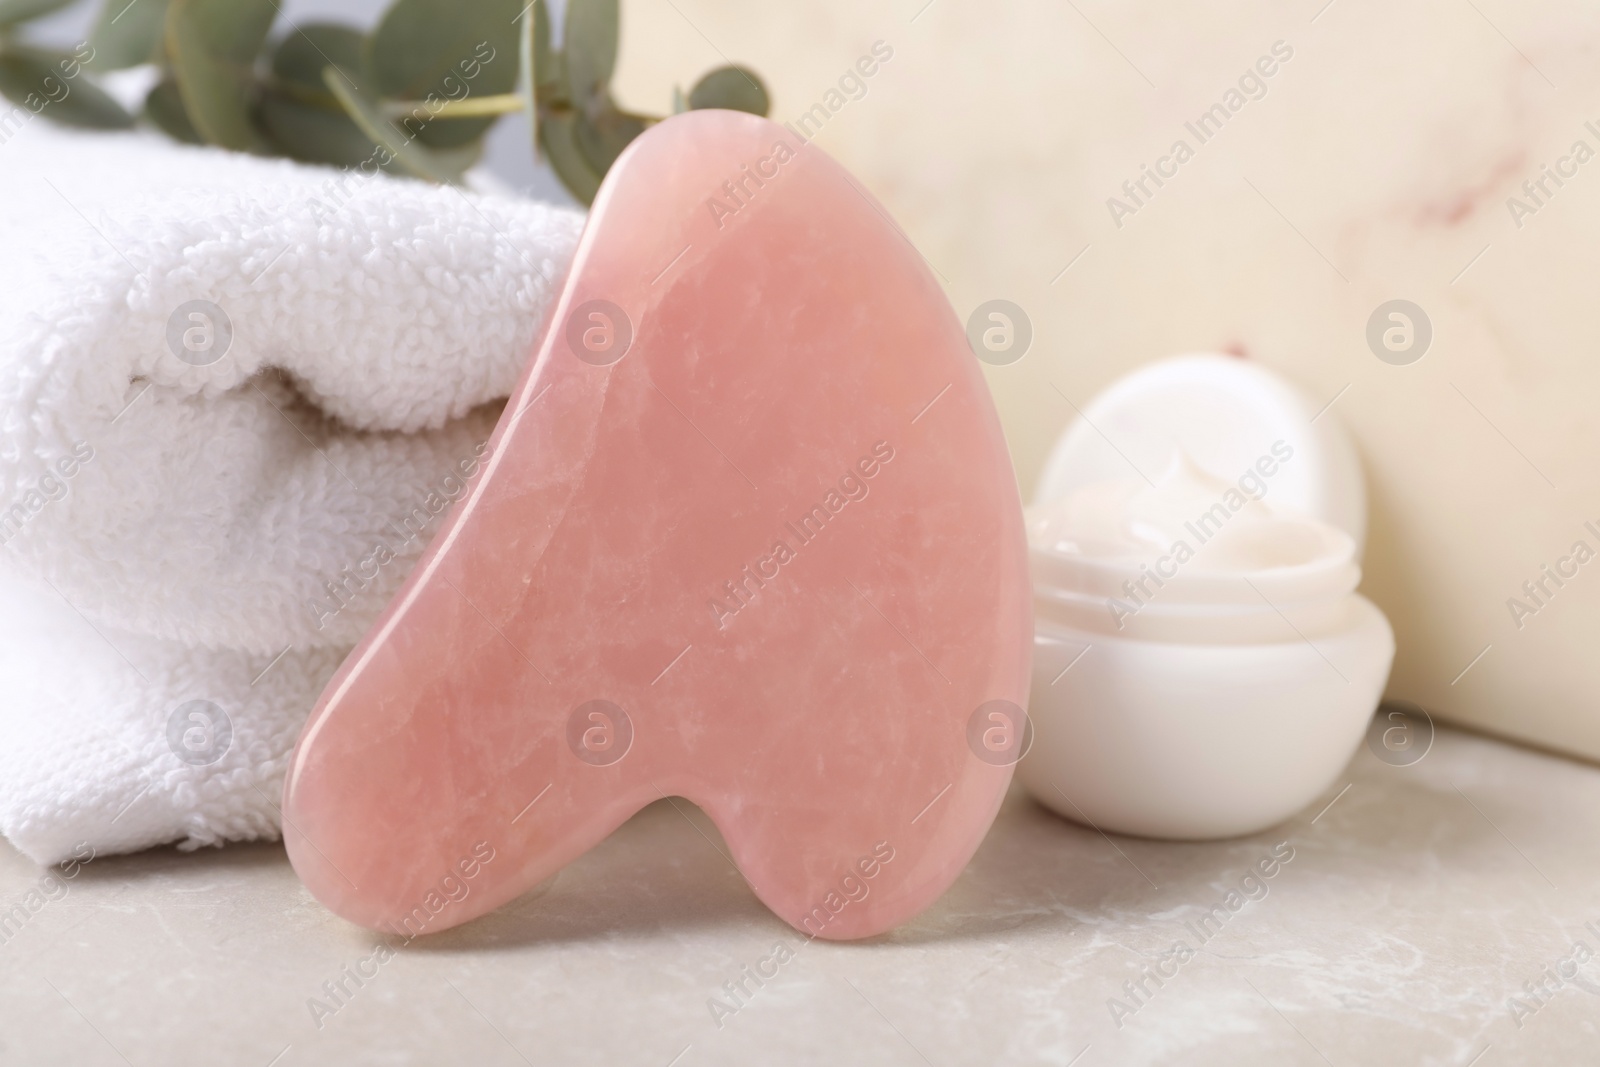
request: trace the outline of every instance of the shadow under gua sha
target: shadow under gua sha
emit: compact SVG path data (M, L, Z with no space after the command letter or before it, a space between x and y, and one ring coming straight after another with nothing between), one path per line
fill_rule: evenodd
M694 111L663 122L632 143L605 180L539 347L496 427L481 469L406 583L324 691L298 742L285 783L283 833L294 867L317 898L349 921L410 936L462 924L527 891L661 796L684 796L710 815L755 894L782 918L813 937L856 938L883 932L927 907L963 869L996 814L1023 744L1033 625L1020 502L998 420L962 328L927 265L885 212L825 153L768 121L729 111Z

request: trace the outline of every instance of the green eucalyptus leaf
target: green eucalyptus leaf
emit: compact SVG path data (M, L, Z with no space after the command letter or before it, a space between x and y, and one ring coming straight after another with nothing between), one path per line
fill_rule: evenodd
M202 144L203 140L195 129L185 110L180 90L174 80L168 77L153 87L147 95L144 104L144 116L153 124L169 136L183 143Z
M532 81L536 85L538 98L547 103L567 101L567 88L564 55L552 48L550 21L546 0L535 0L530 10L533 18L532 61L528 69L533 71Z
M338 105L333 93L326 93L328 99L335 101L334 109L304 100L276 88L266 90L259 101L257 115L263 128L285 155L304 162L353 167L373 158L379 147Z
M689 109L687 97L683 93L681 87L674 84L672 98L672 110L673 114L680 114Z
M0 0L0 27L30 20L53 12L66 6L76 0Z
M625 113L613 107L603 108L593 119L579 112L574 127L575 141L594 171L603 176L630 142L645 130L647 123L642 117Z
M337 101L328 90L322 76L323 69L332 66L360 84L367 80L364 71L364 34L355 28L339 24L314 22L297 25L278 44L272 53L271 72L280 89L299 99L322 102L333 110L343 112Z
M366 136L385 150L378 161L387 167L390 163L407 173L442 183L458 184L462 175L481 155L481 142L474 142L444 150L429 149L384 116L381 106L364 90L330 67L324 71L324 80L350 117Z
M481 161L484 150L484 141L480 139L458 147L442 149L425 149L433 166L442 173L456 175L451 184L461 184L462 176Z
M81 60L75 55L14 46L0 55L0 94L33 112L62 124L95 129L124 129L132 126L135 120L124 108L88 79Z
M552 169L575 198L586 205L591 204L600 186L602 175L595 170L578 144L576 135L577 113L569 110L546 115L541 124L542 144Z
M258 120L271 139L288 156L303 161L353 168L375 158L379 145L356 124L323 79L323 71L331 67L337 77L359 83L363 80L365 35L353 27L332 23L306 23L295 26L274 48L271 61L272 85L263 92L257 110Z
M692 109L724 109L742 111L765 117L771 108L769 96L759 77L747 69L736 66L724 66L708 73L693 87L688 98L688 106Z
M250 119L255 94L254 67L278 8L274 0L171 0L165 22L166 47L186 110L196 130L210 143L240 150L263 150L268 146Z
M571 0L566 10L563 48L570 99L574 107L583 109L592 99L606 95L615 66L619 35L619 0Z
M95 51L94 66L102 70L116 70L151 62L158 56L168 0L104 0L89 40Z
M484 152L484 140L479 140L455 148L427 150L435 166L444 172L459 176L454 184L460 184L460 177L480 162Z
M523 8L519 0L396 0L367 40L365 55L373 92L382 99L423 102L461 99L467 96L510 94L516 89L520 44L516 19ZM495 120L491 118L429 119L423 107L416 118L404 120L405 129L422 144L434 147L460 147L479 139Z

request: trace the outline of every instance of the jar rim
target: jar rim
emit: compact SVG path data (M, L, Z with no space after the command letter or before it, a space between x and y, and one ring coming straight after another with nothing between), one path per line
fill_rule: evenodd
M1321 552L1305 562L1252 570L1211 570L1178 564L1164 570L1160 564L1172 557L1160 557L1157 561L1087 556L1034 545L1029 546L1030 569L1037 595L1122 601L1142 611L1182 608L1187 613L1198 607L1271 609L1277 603L1334 600L1355 591L1362 573L1355 559L1355 541L1345 532L1330 526L1316 524L1324 546Z

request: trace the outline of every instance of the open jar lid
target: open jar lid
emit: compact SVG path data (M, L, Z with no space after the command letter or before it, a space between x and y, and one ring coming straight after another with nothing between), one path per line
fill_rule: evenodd
M1231 483L1268 455L1281 459L1286 448L1293 458L1277 463L1262 501L1273 512L1310 517L1347 532L1359 560L1366 536L1365 485L1355 451L1326 398L1319 402L1265 366L1232 356L1208 353L1184 355L1153 362L1115 381L1081 409L1081 414L1059 438L1037 483L1035 505L1062 499L1090 484L1129 479L1157 480L1175 452L1184 453L1209 475Z

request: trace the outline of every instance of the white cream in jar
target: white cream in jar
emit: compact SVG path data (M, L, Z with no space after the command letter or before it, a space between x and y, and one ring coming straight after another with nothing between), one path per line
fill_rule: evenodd
M1279 466L1293 458L1293 447L1280 440L1231 482L1212 477L1179 452L1159 479L1094 483L1029 513L1028 528L1037 617L1034 678L1029 712L1036 737L1017 773L1038 801L1068 817L1113 831L1159 837L1206 838L1248 833L1273 825L1301 809L1331 784L1359 744L1386 682L1394 650L1393 634L1381 611L1355 592L1361 576L1351 536L1313 518L1274 513L1264 502Z

